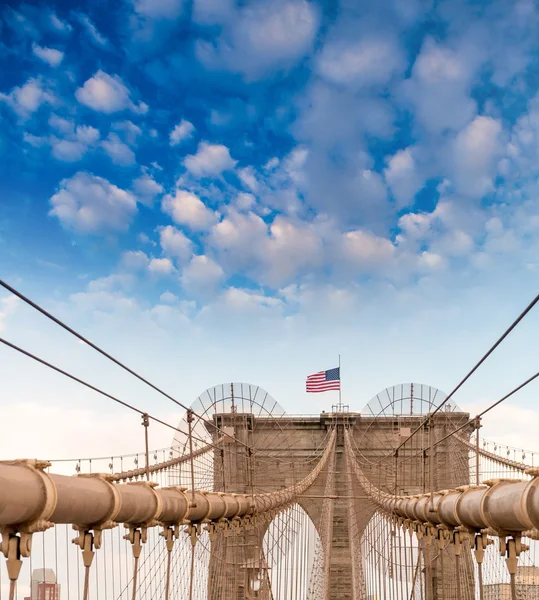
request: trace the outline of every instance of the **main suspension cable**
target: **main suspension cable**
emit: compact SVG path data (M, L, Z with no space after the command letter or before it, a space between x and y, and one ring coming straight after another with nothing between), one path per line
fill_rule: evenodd
M43 365L88 388L141 415L147 415L148 418L179 433L181 433L187 436L188 434L180 429L122 400L81 379L26 350L0 337L0 343L9 347ZM193 438L216 449L218 447L208 442L197 436L193 435Z
M413 432L403 441L399 444L393 452L397 452L402 447L418 432L422 429L432 416L438 412L452 397L477 370L496 349L515 328L520 322L531 310L539 301L539 294L537 294L527 307L523 310L517 318L506 330L483 356L444 400L444 401L437 406L433 412L429 414Z
M89 340L55 316L11 286L4 281L0 279L0 285L23 301L67 331L132 375L156 391L188 412L191 409L182 403L145 378ZM192 411L192 414L205 423L210 426L223 435L235 441L239 444L254 451L250 446L226 432L210 421L205 420L202 416Z

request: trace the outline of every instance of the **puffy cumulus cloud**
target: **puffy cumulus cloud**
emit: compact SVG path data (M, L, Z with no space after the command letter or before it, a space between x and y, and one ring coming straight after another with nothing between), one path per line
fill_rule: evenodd
M187 226L194 231L205 231L218 220L218 214L203 203L198 196L185 190L177 189L174 194L167 194L162 201L162 210L171 216L175 223Z
M176 125L170 133L169 137L170 145L175 146L179 144L183 141L190 138L193 134L195 130L194 126L191 122L182 119L180 123Z
M40 106L47 103L54 104L56 99L52 93L44 87L42 80L39 78L30 78L21 86L14 87L8 94L0 93L0 101L6 102L21 118L27 119L40 108Z
M430 254L443 257L444 267L449 259L460 258L470 259L484 236L484 224L487 216L484 210L476 207L472 207L455 199L442 198L432 213L409 213L401 217L398 222L399 233L396 237L396 243L401 252L405 252L412 256L419 256L426 247L429 253L417 263L424 266L438 260L430 258Z
M214 43L199 41L196 47L197 57L209 68L224 69L239 73L249 80L257 79L273 71L293 66L297 60L306 55L312 47L319 25L319 15L315 4L304 0L278 0L274 2L258 2L249 4L237 9L230 19L222 34Z
M192 257L191 261L182 269L180 279L182 286L186 292L195 296L200 296L204 297L214 293L217 288L222 282L224 278L224 273L222 269L216 262L206 255L197 255Z
M130 192L120 189L105 179L86 172L78 172L71 177L61 181L59 191L50 198L51 209L49 215L56 217L64 228L83 234L93 234L98 235L111 232L127 230L137 211L136 199Z
M439 254L435 253L425 250L419 255L418 260L418 264L419 268L428 271L435 271L445 269L447 266L447 260Z
M264 245L264 267L263 279L270 285L277 287L289 281L294 277L320 266L323 258L323 246L320 238L312 227L303 223L294 223L281 216L276 216L270 227L270 235Z
M121 256L119 266L120 270L133 271L143 271L147 269L149 264L150 260L147 255L142 251L139 250L135 251L124 251Z
M148 264L148 268L149 272L155 275L160 276L168 276L175 272L175 269L170 259L165 257L166 258L152 258Z
M74 133L75 128L75 124L72 120L61 117L55 114L51 114L48 120L49 126L59 132L65 135L69 135Z
M143 17L146 17L152 19L176 19L183 13L185 1L183 0L134 0L133 7L136 13Z
M252 194L246 193L240 193L234 198L234 203L238 210L243 211L249 211L255 206L256 202L256 198Z
M193 242L180 230L170 225L158 228L160 243L160 245L164 253L175 258L182 263L188 261L191 257L193 253Z
M49 139L53 156L58 160L65 162L76 162L82 159L88 150L96 146L100 136L99 131L95 128L90 126L80 125L75 126L74 122L52 115L48 123L63 135L62 139L52 134Z
M111 76L101 70L99 70L96 74L85 82L82 87L78 88L75 93L77 100L82 104L96 111L102 112L106 114L110 114L125 110L130 110L142 114L146 113L148 109L147 105L142 102L138 105L134 104L131 99L129 90L125 85L120 77L116 75Z
M82 159L87 150L88 146L77 140L58 139L52 136L51 141L52 153L55 158L63 162L76 162Z
M355 230L342 234L341 240L343 256L347 263L353 267L368 272L381 267L388 266L392 261L395 255L395 248L391 241L387 239L362 230Z
M179 298L174 294L169 291L165 291L160 297L160 302L167 304L175 304L179 302Z
M48 140L46 137L36 136L27 132L23 132L23 141L31 145L32 147L37 148L44 146L48 144Z
M500 137L502 129L500 122L490 117L484 116L478 116L457 135L452 147L453 181L457 192L467 196L480 198L493 189L493 180L496 170L496 165L502 152L502 145Z
M235 167L237 161L233 160L227 147L219 144L210 144L206 142L200 142L196 154L187 156L184 160L184 165L191 174L197 177L216 177L222 174L224 171L231 170Z
M295 186L312 208L318 212L327 214L351 227L363 227L367 225L380 233L387 228L393 208L390 203L384 180L374 168L374 161L365 150L367 145L367 138L389 139L393 134L392 109L386 100L354 94L317 81L307 91L300 101L299 115L293 126L293 132L300 145L309 148L303 165L298 171Z
M145 173L133 181L132 188L134 192L142 203L148 205L152 205L156 198L164 192L164 187L149 175L150 174Z
M387 84L393 76L401 72L406 65L401 50L394 40L366 36L358 41L351 42L341 39L336 39L325 44L317 60L317 72L328 81L341 85L352 86L356 88L368 88Z
M251 212L245 213L230 209L222 220L213 226L208 237L208 243L219 258L219 262L232 272L243 271L259 282L276 287L288 282L295 276L301 275L321 264L323 256L323 244L320 236L312 225L298 221L294 222L282 216L277 216L269 226L261 217Z
M399 218L398 225L401 232L396 238L397 243L402 243L406 240L420 241L426 238L431 231L433 217L432 213L408 213Z
M244 186L248 188L252 192L257 192L260 186L253 168L249 166L238 170L238 176Z
M51 66L51 67L55 67L59 66L62 61L64 57L64 53L57 49L46 47L42 47L34 43L32 48L34 55Z
M134 152L127 144L123 143L117 134L113 133L109 133L107 139L101 142L101 146L110 158L114 164L121 166L130 166L136 163L136 158Z
M122 135L125 142L133 147L137 143L138 137L143 134L141 128L130 120L124 120L126 121L117 122L113 124L112 128L117 131Z
M424 177L420 171L415 156L414 148L409 147L398 151L388 159L387 167L384 171L384 177L389 186L399 208L412 204L415 196L424 184Z
M427 38L413 66L411 78L403 83L403 95L413 106L415 120L430 133L440 133L446 130L459 130L474 117L476 110L476 103L470 96L472 80L477 66L474 53L463 46L457 51L436 43L433 39Z
M220 261L232 271L253 268L258 264L262 257L262 251L261 246L266 242L268 234L268 226L261 217L251 212L241 213L231 207L224 218L213 226L208 237L208 243L220 257Z

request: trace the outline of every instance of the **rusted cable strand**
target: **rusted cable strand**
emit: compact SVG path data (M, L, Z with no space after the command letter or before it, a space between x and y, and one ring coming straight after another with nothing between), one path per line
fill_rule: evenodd
M86 529L98 528L107 523L121 523L139 526L143 523L175 525L181 523L214 523L270 513L285 508L312 485L320 474L334 450L335 432L321 459L309 475L299 482L285 489L270 493L253 495L195 490L191 502L191 493L179 487L156 488L154 483L145 481L123 484L112 484L109 476L102 474L67 476L51 474L44 471L48 463L29 460L0 462L0 527L25 527L36 519L53 524L84 524Z
M0 285L45 316L98 352L135 377L156 391L185 410L190 410L189 408L133 370L89 340L36 303L8 284L0 279ZM232 439L242 446L249 447L248 445L234 438L210 421L206 421L203 417L194 412L193 415L223 435Z

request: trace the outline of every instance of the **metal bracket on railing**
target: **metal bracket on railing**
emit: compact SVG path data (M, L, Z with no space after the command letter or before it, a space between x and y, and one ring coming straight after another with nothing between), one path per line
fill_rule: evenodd
M518 558L522 552L529 550L529 546L521 542L521 535L514 535L508 539L504 536L500 536L500 556L506 556L506 563L509 573L512 577L516 575L518 564Z
M494 542L493 540L489 539L486 531L481 531L483 532L475 534L474 543L474 552L477 564L481 564L484 559L484 553L488 545L492 545Z

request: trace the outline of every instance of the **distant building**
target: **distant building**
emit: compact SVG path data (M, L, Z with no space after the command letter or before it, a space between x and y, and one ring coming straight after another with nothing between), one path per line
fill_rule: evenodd
M539 568L534 566L522 566L517 569L516 580L516 592L518 600L539 600ZM512 600L511 591L509 583L484 584L484 600Z
M31 584L31 596L24 599L25 600L60 600L60 584L57 583L55 572L51 569L34 569L32 573Z

